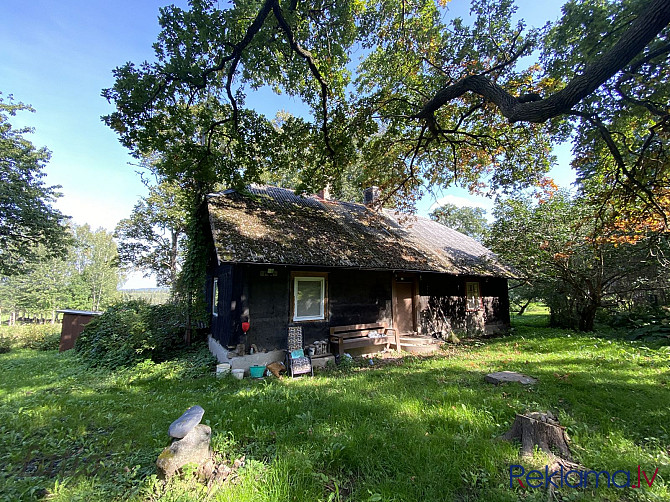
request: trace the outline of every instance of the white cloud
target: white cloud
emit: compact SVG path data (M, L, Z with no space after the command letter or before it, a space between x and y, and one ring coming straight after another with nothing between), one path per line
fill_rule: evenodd
M458 207L480 207L487 210L487 213L492 207L492 201L486 198L474 196L467 197L452 195L447 195L436 200L431 206L428 212L432 212L436 209L446 204L452 204Z

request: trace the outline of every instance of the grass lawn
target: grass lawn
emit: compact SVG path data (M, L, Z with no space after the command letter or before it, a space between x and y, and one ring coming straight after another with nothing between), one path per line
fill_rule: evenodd
M575 459L590 469L630 470L636 483L638 463L650 475L659 468L652 488L617 488L558 489L553 500L670 500L670 350L650 348L640 343L591 336L543 327L546 316L535 315L516 319L513 335L481 342L469 342L427 358L410 357L323 373L312 378L253 381L189 376L187 360L156 365L147 361L129 370L115 372L86 370L75 354L19 349L0 355L0 500L100 500L345 501L382 501L548 500L545 490L509 486L510 463L543 469L548 460L539 453L529 460L521 460L518 446L497 439L512 423L517 412L552 410L567 427ZM212 445L219 455L231 461L244 455L247 459L236 480L207 490L187 473L166 486L155 478L155 459L168 443L167 428L186 408L197 403L205 408L204 422L213 428ZM483 382L484 373L502 370L520 371L540 379L532 388L511 384L496 387Z

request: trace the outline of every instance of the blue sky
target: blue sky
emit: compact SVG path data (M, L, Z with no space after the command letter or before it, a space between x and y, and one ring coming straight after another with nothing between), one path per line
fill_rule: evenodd
M147 193L132 165L133 160L119 143L116 134L103 124L100 117L114 110L100 95L102 89L113 85L112 69L128 61L140 62L153 57L152 45L159 31L158 20L159 7L173 3L184 7L187 1L135 0L3 0L0 4L0 17L3 21L0 33L0 91L5 99L11 93L15 100L34 106L36 113L24 112L11 120L15 126L28 125L36 129L29 139L37 146L47 146L53 153L46 171L48 184L62 185L63 196L56 205L78 224L89 223L93 228L104 227L111 231L120 219L128 216L138 198ZM519 15L534 26L560 16L560 1L536 1L524 0L519 2ZM263 92L246 98L248 104L272 116L277 109L298 110L301 105L288 99ZM558 150L559 164L552 174L560 185L566 186L575 179L568 166L570 158L569 147ZM464 198L460 201L491 208L491 201L474 198L464 190L454 189L439 195ZM451 12L467 13L469 2L451 0ZM136 276L130 279L125 287L144 287L152 284ZM419 205L420 214L427 214L435 200L427 197Z

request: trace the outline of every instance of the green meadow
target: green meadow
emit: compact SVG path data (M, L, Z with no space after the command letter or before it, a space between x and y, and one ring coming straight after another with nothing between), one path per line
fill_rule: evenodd
M0 356L0 500L284 501L421 501L670 500L670 348L628 341L617 332L578 333L545 327L547 316L535 314L516 319L510 336L452 344L433 356L362 360L309 377L238 381L214 376L204 347L197 348L172 361L159 364L145 361L129 369L114 371L89 369L74 353L15 347ZM553 492L510 484L509 465L543 469L548 460L540 451L531 458L519 458L519 446L499 439L519 412L551 410L567 428L574 460L588 469L636 471L638 464L650 474L659 469L652 487L632 488L560 488ZM212 427L212 446L220 463L244 458L244 465L223 483L204 484L189 467L166 483L156 478L155 459L169 443L167 428L184 410L197 403L205 409L204 422ZM483 382L486 372L516 370L539 379L530 387L513 384L494 386Z

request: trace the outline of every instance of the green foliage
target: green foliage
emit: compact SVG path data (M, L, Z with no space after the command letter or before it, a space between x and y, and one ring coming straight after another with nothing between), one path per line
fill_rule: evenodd
M603 319L614 327L625 328L626 332L626 337L631 340L642 340L646 342L650 342L655 341L666 345L670 345L670 311L669 307L647 306L626 310L622 310L612 313Z
M126 289L122 290L122 301L137 300L143 300L153 305L167 303L171 297L170 290L163 288L147 288L143 289Z
M3 100L0 92L0 185L0 275L15 275L24 271L31 264L39 260L45 249L49 257L64 256L70 239L65 224L66 217L59 211L52 207L52 203L61 195L57 192L59 186L46 186L43 180L45 174L43 170L50 157L50 152L45 148L38 149L24 137L33 130L29 128L14 129L9 121L9 117L20 111L34 111L31 107L20 103L14 104L10 94L8 103Z
M77 341L76 350L88 364L95 367L116 368L128 366L144 359L159 361L167 359L177 350L182 348L185 323L185 317L181 308L174 304L152 305L140 300L134 300L113 305L87 325Z
M608 79L604 84L572 108L573 146L573 164L584 191L609 229L623 235L667 230L666 218L670 207L669 191L670 173L667 168L668 138L664 131L669 117L667 104L670 99L670 83L667 78L668 68L668 52L667 39L670 34L670 27L666 26L657 37L642 50L627 68ZM584 71L586 63L608 52L631 25L642 9L652 3L644 0L602 1L597 0L571 0L563 6L563 16L549 31L544 43L542 60L548 77L558 89Z
M519 458L519 445L498 440L514 421L515 413L552 410L568 430L575 462L600 470L660 468L653 487L636 490L607 489L583 490L559 487L553 492L557 500L614 501L633 493L639 501L668 500L670 491L666 473L669 468L667 417L670 399L666 349L653 350L643 343L548 328L522 317L512 336L452 346L449 353L430 357L405 357L347 371L321 372L317 376L256 381L213 377L183 378L189 359L159 363L144 361L118 371L90 370L73 352L61 354L19 350L0 356L0 432L6 440L1 443L0 499L174 501L218 500L243 502L266 501L324 502L331 500L428 502L449 500L546 501L545 490L509 489L508 471L511 463L544 470L549 457ZM185 473L165 483L156 479L155 460L168 443L167 428L184 410L197 403L205 408L204 422L212 427L212 447L219 457L231 461L245 455L246 462L235 481L207 486ZM483 382L482 373L505 370L520 371L540 379L533 387L510 384L498 387Z
M186 231L187 239L183 267L173 290L174 299L185 308L188 317L187 321L191 325L198 322L208 323L209 319L205 298L204 287L206 276L206 269L210 259L212 247L212 235L207 210L204 204L193 201Z
M117 288L122 281L122 274L118 267L116 246L111 235L102 228L92 231L88 225L79 226L73 225L70 230L74 238L65 257L52 258L44 247L38 248L35 255L39 260L31 265L21 274L8 277L0 277L0 308L5 312L22 312L28 316L43 316L49 319L55 319L56 309L100 310L117 300L119 295Z
M113 234L102 228L93 231L88 224L80 226L74 226L75 244L73 249L72 262L77 273L75 277L75 288L80 287L80 295L86 298L86 308L97 311L114 301L118 297L117 288L123 280L123 275L119 268L117 246L113 239Z
M431 219L482 242L484 239L488 230L488 223L485 217L486 212L483 208L463 206L459 208L453 204L444 204L434 210L430 215Z
M556 192L543 195L536 203L532 198L523 196L499 200L494 211L495 220L486 243L502 260L515 268L524 286L522 293L527 294L526 299L541 298L550 308L553 325L589 331L593 329L596 312L604 305L617 305L641 291L662 290L668 288L668 276L663 262L654 256L654 251L643 241L632 244L624 243L616 245L598 238L597 227L587 204L581 199L573 199L567 192Z
M155 62L141 65L130 63L115 69L116 84L102 93L117 109L103 120L120 135L122 143L140 156L158 152L163 158L161 173L181 180L192 179L207 187L218 181L227 187L238 187L263 178L299 179L298 188L312 191L330 184L335 194L345 193L348 182L380 186L385 197L407 200L419 196L422 182L444 187L456 183L476 189L487 176L495 186L527 185L538 180L550 167L548 126L517 127L490 109L481 99L465 97L443 108L429 123L412 118L430 96L447 83L477 72L491 71L512 90L520 93L537 88L537 69L516 70L514 64L500 65L527 42L522 54L529 54L540 33L510 20L515 10L510 2L476 2L473 7L477 20L471 27L459 19L445 23L440 8L431 0L403 4L383 1L351 2L346 0L313 6L296 2L289 8L274 0L262 3L241 0L225 10L211 2L194 2L188 10L173 6L162 10ZM302 100L312 112L308 119L283 115L275 122L244 107L247 93L264 84ZM351 70L361 47L366 50L360 65ZM490 32L497 33L493 44Z
M52 350L58 350L60 342L60 336L61 326L58 324L28 324L26 325L0 326L0 337L2 341L1 345L5 347L18 349L22 348L47 351Z
M119 242L119 260L127 267L144 271L145 275L154 274L158 285L163 286L173 286L181 265L188 214L188 204L184 199L190 197L176 184L165 181L149 188L149 195L141 199L135 206L129 218L120 221L115 230L115 236Z
M264 177L292 182L309 191L329 185L338 193L350 174L367 185L381 186L383 196L410 208L428 187L460 185L475 191L490 189L505 192L542 183L554 160L550 147L574 137L576 161L586 192L604 204L603 218L616 216L616 208L627 210L629 219L661 213L668 204L668 174L663 162L668 151L664 127L668 120L667 43L668 28L661 23L669 17L660 0L572 1L565 6L562 20L539 29L527 27L512 1L473 0L469 19L447 18L444 0L422 0L410 2L340 0L320 3L238 0L228 7L209 1L194 1L187 9L171 6L160 11L161 32L154 46L153 63L128 63L114 70L116 82L102 93L117 109L103 119L138 158L158 152L163 156L162 174L181 180L195 180L201 188L218 183L238 188ZM263 85L300 100L310 109L308 118L282 115L276 123L246 107L246 96ZM628 52L611 53L623 39ZM532 62L541 51L541 63Z

